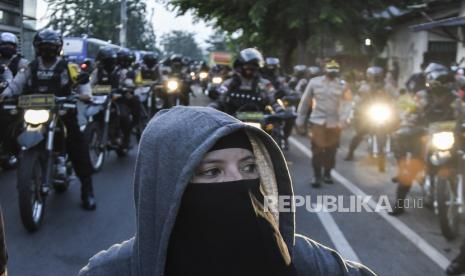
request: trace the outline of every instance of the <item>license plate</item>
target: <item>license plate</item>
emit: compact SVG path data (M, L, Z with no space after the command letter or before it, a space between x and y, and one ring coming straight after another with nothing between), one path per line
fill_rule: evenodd
M52 94L36 94L32 95L24 95L19 97L18 102L18 107L25 109L35 109L39 108L46 109L50 109L54 107L55 105L55 96Z
M264 119L265 115L263 113L259 112L239 112L236 114L236 118L239 120L244 121L259 121L263 119Z
M111 93L111 85L97 85L93 87L92 92L94 94L107 94Z
M443 121L445 122L440 122L430 123L428 127L430 133L436 133L444 131L454 131L457 125L456 121Z

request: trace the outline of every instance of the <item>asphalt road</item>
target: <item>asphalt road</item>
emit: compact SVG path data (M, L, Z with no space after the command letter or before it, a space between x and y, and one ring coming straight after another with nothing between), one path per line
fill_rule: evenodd
M0 172L0 200L5 214L7 238L10 256L9 269L10 275L30 276L43 275L75 275L93 254L115 243L129 238L134 232L134 216L132 180L136 150L132 150L128 158L120 159L113 154L108 159L103 171L95 175L95 185L98 207L97 212L85 212L79 206L79 186L77 182L63 195L52 195L49 199L43 226L37 233L31 234L25 231L20 222L15 184L16 172ZM297 232L304 234L325 245L339 250L343 256L358 260L367 265L380 275L444 275L443 268L458 251L461 240L447 241L441 236L436 216L427 208L414 208L398 219L394 219L381 212L311 212L302 207L297 210L296 218ZM362 145L354 162L341 161L347 147L349 132L345 133L339 155L334 185L325 185L319 189L312 189L309 183L312 177L310 167L309 143L307 138L294 136L290 150L285 153L289 164L296 194L305 196L328 195L342 196L344 200L349 199L351 195L363 193L374 197L387 196L392 202L395 192L395 186L389 181L394 172L394 166L390 167L386 173L382 174L363 157L364 151ZM201 97L194 99L194 103L204 104L205 100ZM411 195L419 197L419 191L416 187Z

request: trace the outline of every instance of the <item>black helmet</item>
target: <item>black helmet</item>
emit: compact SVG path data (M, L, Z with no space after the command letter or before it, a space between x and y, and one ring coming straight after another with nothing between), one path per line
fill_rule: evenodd
M8 32L4 32L0 34L0 45L5 44L11 44L15 46L17 46L18 42L18 40L17 36L12 33Z
M318 66L310 66L306 69L307 73L307 74L309 78L313 78L321 75L322 73L322 71L320 67Z
M184 59L183 61L183 56L179 54L172 54L169 58L169 60L171 63L176 62L183 63Z
M54 45L61 49L63 45L63 39L61 34L57 31L50 29L45 29L36 33L36 34L33 39L33 44L36 48L43 44L47 44Z
M117 63L124 68L126 68L130 67L134 60L134 54L130 50L123 48L124 49L120 49L117 53Z
M424 73L426 77L426 81L428 86L442 85L454 81L454 77L449 68L443 65L436 63L431 63L425 68Z
M158 63L158 56L154 53L147 53L147 54L143 56L143 61L147 66L152 67Z
M384 80L384 69L378 66L370 66L372 67L368 67L366 72L367 78L371 78L372 80L376 82L380 82Z
M60 54L63 44L63 39L61 33L57 31L50 29L45 29L36 33L33 39L33 44L36 50L37 55L46 58L52 58L57 56Z
M107 46L106 47L100 48L98 53L96 57L96 61L97 61L108 71L112 71L115 65L116 65L117 55L115 49L111 47Z
M253 65L259 68L263 67L264 63L264 60L262 54L256 49L252 48L248 48L241 51L238 58L238 62L242 65Z

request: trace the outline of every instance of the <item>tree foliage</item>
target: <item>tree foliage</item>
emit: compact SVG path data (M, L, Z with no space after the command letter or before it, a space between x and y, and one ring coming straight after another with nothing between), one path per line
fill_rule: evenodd
M161 38L160 43L163 49L164 55L168 56L172 54L181 54L188 57L199 60L203 59L203 54L201 49L197 43L195 39L195 35L189 32L177 30L163 35Z
M289 64L294 56L298 56L300 59L312 52L316 55L327 55L330 53L321 53L322 50L327 48L336 41L342 43L345 48L353 52L360 52L362 42L366 37L385 32L385 19L375 17L374 15L392 5L402 6L412 2L419 2L415 0L374 0L370 1L362 0L258 0L253 1L245 0L172 0L165 3L179 14L183 14L189 11L193 12L196 17L213 23L215 27L225 31L230 35L240 33L235 42L242 47L258 46L268 55L279 55Z
M110 0L46 0L50 8L49 12L50 20L48 26L62 31L63 35L76 36L80 36L84 34L97 38L105 40L110 40L118 44L119 41L119 29L117 28L120 23L120 1ZM128 47L143 50L155 50L155 46L156 38L152 26L146 19L147 14L146 5L143 0L127 0L127 11L128 23L127 27L128 31L127 36Z

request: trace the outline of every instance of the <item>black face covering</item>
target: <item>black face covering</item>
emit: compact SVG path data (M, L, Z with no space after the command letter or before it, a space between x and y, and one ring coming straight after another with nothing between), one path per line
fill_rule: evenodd
M41 45L43 46L39 46L39 53L42 59L46 62L50 62L50 63L55 61L58 55L58 49L56 46L52 45Z
M8 59L10 58L17 53L16 49L17 48L10 45L0 45L0 53L1 57Z
M189 184L184 194L178 215L170 240L165 271L167 276L229 275L233 276L281 275L279 276L295 275L293 265L285 265L285 260L278 245L276 233L270 223L258 214L251 199L251 194L263 203L263 197L259 189L260 185L259 179L217 183L201 183Z

